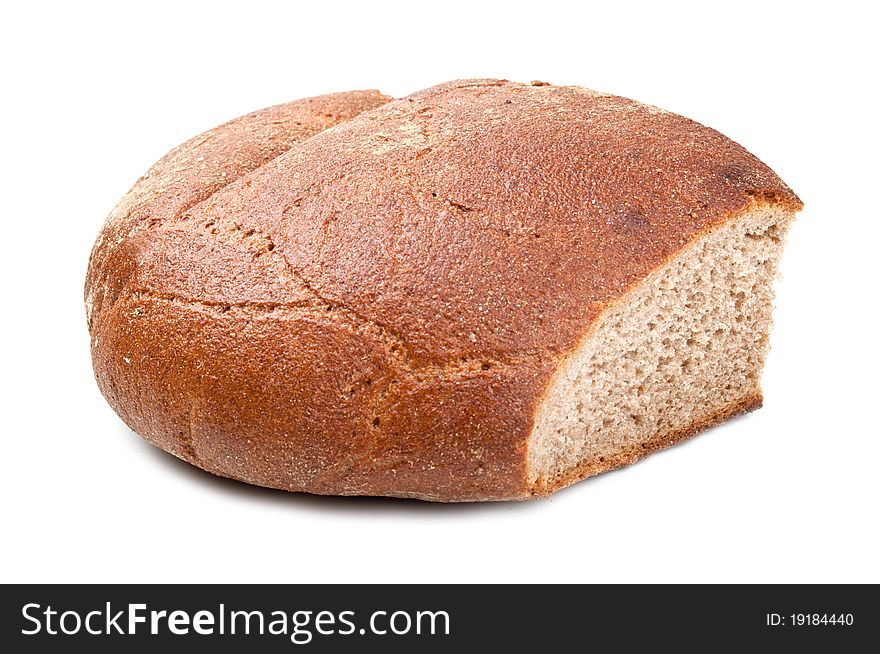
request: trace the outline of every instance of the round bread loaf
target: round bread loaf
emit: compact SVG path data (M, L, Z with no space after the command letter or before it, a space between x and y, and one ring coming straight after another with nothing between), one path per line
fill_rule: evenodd
M140 179L109 216L91 255L85 293L95 375L103 395L126 423L153 444L209 472L264 486L323 494L386 495L444 501L519 499L545 494L594 473L620 466L761 403L759 379L767 346L773 277L784 231L801 202L772 171L736 143L690 120L634 101L573 87L472 80L447 83L395 101L372 90L323 96L258 111L206 132L170 152Z

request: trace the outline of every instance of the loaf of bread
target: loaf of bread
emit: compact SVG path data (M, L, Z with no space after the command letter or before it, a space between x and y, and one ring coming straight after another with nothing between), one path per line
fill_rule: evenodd
M544 495L588 476L628 464L761 404L760 373L767 353L774 279L785 233L802 202L766 165L720 133L680 116L623 98L571 87L489 80L449 82L395 101L372 90L328 95L258 111L204 133L173 150L148 171L110 214L91 255L85 294L95 376L108 402L131 428L159 447L209 472L258 485L317 494L380 495L450 501L521 499Z

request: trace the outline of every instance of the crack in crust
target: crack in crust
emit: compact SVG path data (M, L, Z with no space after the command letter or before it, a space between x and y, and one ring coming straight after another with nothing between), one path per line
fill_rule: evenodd
M285 303L250 301L227 303L182 297L171 293L158 292L147 288L138 288L131 291L128 295L134 301L151 301L168 303L181 308L208 313L214 316L236 320L243 319L309 320L348 327L353 333L369 333L386 344L391 352L400 353L394 363L398 372L409 373L425 378L435 375L467 373L483 373L495 368L509 367L527 364L541 364L546 357L546 352L538 351L520 352L515 355L491 355L471 357L456 357L437 362L421 362L402 348L400 342L388 335L381 325L352 312L344 306L327 301L319 296L315 299ZM351 317L342 321L327 315Z
M193 422L194 404L191 402L188 409L186 422L187 430L183 435L180 443L185 455L191 459L195 465L201 466L200 460L196 450L193 435Z

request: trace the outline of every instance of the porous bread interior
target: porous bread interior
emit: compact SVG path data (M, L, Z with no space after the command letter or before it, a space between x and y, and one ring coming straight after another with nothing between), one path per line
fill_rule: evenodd
M794 215L789 209L763 204L725 223L689 246L603 314L581 346L561 364L537 412L535 425L528 443L528 481L534 492L548 492L584 477L632 461L661 443L709 422L738 405L749 405L760 399L760 375L769 347L774 282L786 232Z

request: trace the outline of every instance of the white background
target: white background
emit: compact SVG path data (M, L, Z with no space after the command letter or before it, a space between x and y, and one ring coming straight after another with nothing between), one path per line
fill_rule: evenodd
M527 581L838 582L880 581L878 518L880 442L877 423L878 357L876 316L878 239L877 21L863 3L835 2L823 11L805 3L600 4L439 2L425 3L267 3L76 3L3 5L1 20L3 320L0 581L509 582ZM163 454L129 431L108 407L93 381L81 289L92 242L111 207L148 166L178 142L239 114L290 99L340 90L372 87L398 96L450 79L483 76L581 85L636 98L690 116L740 141L777 171L807 204L788 241L765 383L765 408L629 468L580 483L544 501L455 507L395 500L321 498L264 490L212 477Z

